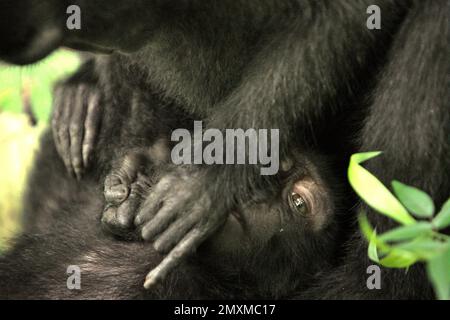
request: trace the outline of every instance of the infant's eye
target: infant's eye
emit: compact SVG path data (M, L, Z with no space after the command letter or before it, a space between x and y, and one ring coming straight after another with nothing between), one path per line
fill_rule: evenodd
M299 193L292 192L289 197L289 204L292 209L296 212L302 215L306 215L307 213L307 208L306 203L303 197L298 194Z

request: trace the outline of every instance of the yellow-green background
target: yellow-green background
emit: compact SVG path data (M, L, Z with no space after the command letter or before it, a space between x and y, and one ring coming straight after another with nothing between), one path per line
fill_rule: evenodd
M38 146L38 138L43 129L47 126L51 111L52 97L52 89L55 81L67 76L75 70L80 63L79 58L75 53L65 50L59 50L44 60L31 66L21 67L0 64L0 253L5 250L7 239L20 231L20 214L22 202L21 198L29 169L32 162L34 152ZM29 117L23 110L23 100L28 91L31 101L32 109L38 121L37 125L32 126Z

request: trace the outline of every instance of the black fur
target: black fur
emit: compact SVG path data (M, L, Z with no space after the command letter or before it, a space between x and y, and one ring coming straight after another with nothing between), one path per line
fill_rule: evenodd
M450 194L450 95L448 90L450 65L448 57L449 49L448 16L449 5L447 1L436 1L432 2L422 2L411 9L389 52L388 61L380 74L377 88L372 94L372 103L362 132L359 138L362 151L383 150L383 156L370 162L367 167L372 172L388 186L393 179L415 186L428 192L436 202L437 207L441 207ZM371 263L367 256L367 246L358 233L348 245L348 254L342 266L330 274L324 275L320 285L305 296L327 299L333 298L366 299L371 298L394 299L398 298L407 299L429 298L433 297L423 266L414 266L407 271L382 268L382 289L368 291L365 286L365 270ZM370 221L375 224L379 233L391 228L395 224L390 220L362 206L369 214Z
M97 58L95 65L100 91L112 101L123 85L129 85L140 94L156 90L165 102L182 106L186 111L207 122L209 128L281 128L280 147L282 159L290 158L293 141L305 148L321 149L331 145L328 134L338 132L341 126L358 141L360 150L383 150L385 155L369 164L371 171L385 182L395 178L427 190L439 205L449 193L449 152L448 61L448 29L446 25L447 1L376 1L382 10L382 30L367 30L365 10L373 1L251 1L155 1L151 3L135 0L125 4L84 1L74 1L84 9L87 28L61 36L61 42L76 47L116 51L112 56ZM368 264L364 242L357 233L349 244L350 254L336 271L321 276L319 285L304 296L319 298L416 298L431 297L431 292L421 267L412 268L406 276L403 271L383 269L383 285L381 291L369 291L365 286L365 270ZM260 191L267 197L276 193L278 177L262 178L253 166L214 166L201 169L203 182L183 206L187 213L205 195L205 215L198 227L205 237L218 228L232 208L241 205ZM129 97L112 104L118 108L105 114L96 154L100 168L97 172L108 173L115 154L133 144L117 135L146 121L128 121L126 107L119 106L130 101ZM15 62L28 62L30 55L17 56L27 39L23 41L7 41L15 50L0 49L0 56ZM380 231L389 228L389 222L371 213L370 217ZM346 123L335 123L336 119L356 122L348 128ZM133 31L133 37L125 36L121 28ZM192 186L187 182L182 189L191 192ZM101 15L102 10L111 10L112 15ZM57 25L59 20L48 18Z
M145 291L143 284L146 273L160 262L161 256L147 243L136 241L120 241L103 233L99 218L105 206L95 171L91 172L80 182L66 175L66 170L55 149L51 134L47 132L42 139L42 148L36 159L35 168L30 178L26 212L31 215L27 217L25 234L17 239L13 251L0 259L0 298L8 299L235 299L276 298L290 298L295 294L310 288L317 272L334 267L339 259L340 245L346 236L344 228L350 204L344 194L340 194L345 188L339 162L332 161L332 157L311 154L307 157L300 155L294 159L295 166L283 178L283 186L275 197L248 206L239 210L243 233L236 232L236 224L229 223L201 247L197 253L181 266L166 280L154 288ZM308 217L299 217L287 204L287 196L290 188L295 181L310 177L324 189L310 189L321 206ZM78 265L81 270L81 290L69 290L66 285L67 277L66 270L69 265ZM314 230L314 218L323 214L327 220L320 223L318 230ZM164 171L164 166L154 166L155 170ZM159 118L160 123L166 120Z

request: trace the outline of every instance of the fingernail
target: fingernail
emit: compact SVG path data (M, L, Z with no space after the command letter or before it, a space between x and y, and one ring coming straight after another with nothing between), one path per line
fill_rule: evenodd
M145 289L149 289L155 285L157 284L156 278L155 280L153 277L149 276L147 276L145 281L144 286Z
M153 247L158 253L161 253L164 249L163 245L161 241L158 240L154 242Z

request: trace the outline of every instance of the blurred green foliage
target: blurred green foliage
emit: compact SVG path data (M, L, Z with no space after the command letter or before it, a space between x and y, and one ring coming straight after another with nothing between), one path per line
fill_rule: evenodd
M392 187L394 194L360 164L379 155L380 151L355 154L351 157L348 173L350 183L359 196L371 207L381 214L387 216L401 225L380 235L371 225L365 214L361 215L359 221L362 232L369 242L368 251L369 258L376 263L388 268L408 268L416 263L425 263L429 279L433 285L438 298L444 300L450 300L450 236L443 233L445 229L450 227L450 198L438 212L431 197L421 190L397 181L392 181Z
M29 89L33 111L39 121L47 121L50 115L52 98L52 89L55 82L65 76L75 71L79 64L79 57L75 53L65 50L61 50L56 52L46 59L40 62L30 66L20 67L0 64L0 110L17 113L22 113L23 92Z
M31 165L34 152L38 146L38 139L41 132L47 125L51 110L53 86L55 82L75 71L81 61L76 53L66 50L59 50L44 60L31 66L21 67L0 64L0 196L0 252L6 249L6 240L15 234L20 230L20 222L21 200L27 175ZM37 120L37 124L33 124L31 113ZM31 111L25 112L27 106L31 107Z
M21 205L21 196L23 192L27 174L32 162L33 154L37 147L39 135L42 131L45 125L31 126L28 118L25 114L0 113L0 153L3 157L0 157L0 252L4 250L6 245L6 240L19 231L20 224L19 224Z

